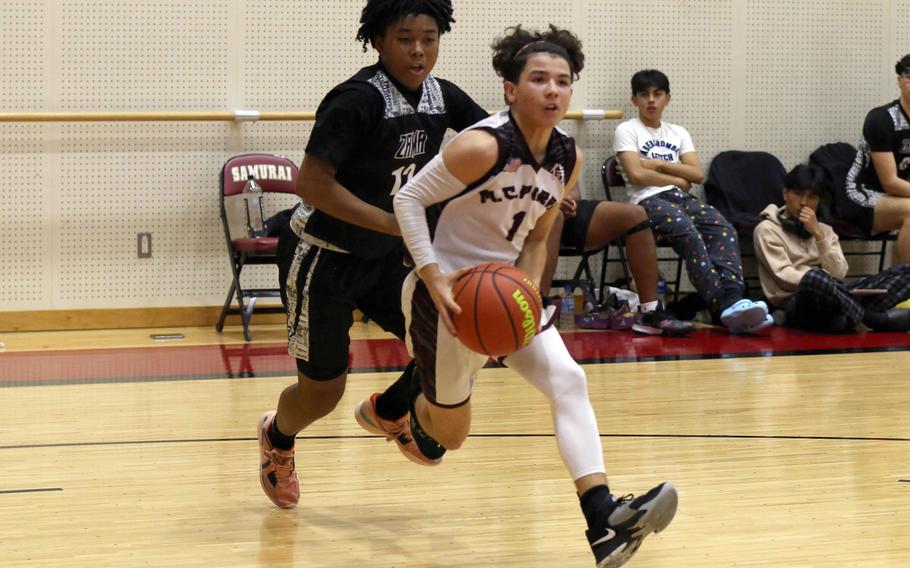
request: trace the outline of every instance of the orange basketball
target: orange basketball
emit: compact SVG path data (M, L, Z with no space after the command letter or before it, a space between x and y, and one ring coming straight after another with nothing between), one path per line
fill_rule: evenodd
M458 279L453 288L454 297L461 309L461 314L455 316L453 320L460 340L471 350L494 357L507 355L529 344L537 332L541 315L542 304L538 288L525 273L514 266L501 263L491 263L478 266Z

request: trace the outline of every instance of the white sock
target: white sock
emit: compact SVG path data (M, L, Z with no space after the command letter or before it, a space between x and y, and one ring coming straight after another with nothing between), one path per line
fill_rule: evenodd
M659 302L657 301L653 301L651 302L647 302L640 304L640 309L641 313L646 313L654 311L657 309Z

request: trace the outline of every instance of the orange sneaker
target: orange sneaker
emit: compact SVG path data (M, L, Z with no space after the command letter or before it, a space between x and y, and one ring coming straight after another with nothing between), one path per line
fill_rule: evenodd
M355 419L361 427L371 433L385 437L387 441L394 440L402 454L410 460L421 465L434 466L442 462L442 458L431 458L425 455L417 445L411 431L409 413L395 421L386 420L380 417L376 410L376 400L380 393L373 393L370 398L359 402L355 408Z
M297 505L300 495L299 483L295 469L294 449L286 450L272 447L267 432L275 420L276 411L269 411L264 414L258 423L258 439L261 465L259 475L262 488L269 499L278 507L287 508Z

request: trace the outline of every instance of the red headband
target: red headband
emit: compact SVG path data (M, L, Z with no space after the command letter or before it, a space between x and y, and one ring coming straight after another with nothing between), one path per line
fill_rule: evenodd
M528 48L536 44L542 44L547 41L540 39L542 40L536 40L528 43L523 46L518 50L513 58L515 60Z

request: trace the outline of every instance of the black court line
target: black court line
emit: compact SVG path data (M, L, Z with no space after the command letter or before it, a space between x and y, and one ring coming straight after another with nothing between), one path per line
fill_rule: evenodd
M795 440L885 442L910 443L910 438L880 437L824 436L774 435L678 434L601 434L600 438L612 438L621 439L625 438L678 439L716 439L739 440ZM1 450L48 448L91 447L125 445L180 444L238 442L247 442L256 441L257 437L239 437L235 438L215 438L193 439L107 441L95 442L77 442L53 444L32 444L0 446ZM494 433L492 434L470 434L470 438L492 439L497 438L554 438L554 434L531 433L518 434ZM297 437L300 441L313 440L355 440L379 438L374 435L366 434L362 435L314 436Z
M11 494L26 493L49 492L57 492L62 491L62 488L38 488L36 489L29 489L7 490L0 490L0 494Z
M900 483L910 483L910 479L902 479L897 481Z

